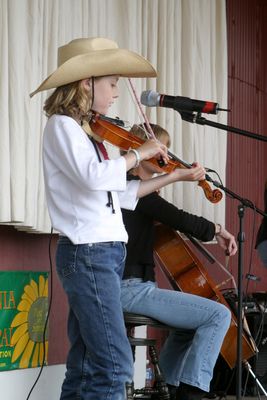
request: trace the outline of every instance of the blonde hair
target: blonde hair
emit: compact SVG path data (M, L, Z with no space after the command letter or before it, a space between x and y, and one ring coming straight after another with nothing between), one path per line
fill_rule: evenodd
M52 94L46 99L43 110L44 110L47 117L49 117L55 114L67 115L73 118L80 118L80 119L88 114L92 106L92 90L87 90L82 83L82 81L77 81L72 83L56 88Z
M159 141L162 137L166 137L167 139L167 147L170 147L171 142L170 140L170 136L167 130L166 130L159 125L151 123L150 124L150 125L155 136ZM142 125L138 125L134 124L130 130L131 133L145 140L147 139L147 137L145 131L146 125L144 128Z

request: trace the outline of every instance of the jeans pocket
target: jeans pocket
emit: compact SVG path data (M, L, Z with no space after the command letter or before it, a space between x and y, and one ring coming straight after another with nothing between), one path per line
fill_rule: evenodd
M76 267L73 263L72 265L67 265L61 269L61 273L63 277L67 277L76 271Z
M62 278L67 277L76 272L77 256L78 245L74 245L70 243L68 244L59 244L57 248L56 255L56 266L58 275Z

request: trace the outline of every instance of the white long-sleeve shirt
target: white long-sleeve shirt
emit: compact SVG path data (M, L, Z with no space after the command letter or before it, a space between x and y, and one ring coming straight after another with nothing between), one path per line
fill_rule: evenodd
M139 181L126 182L126 162L124 156L114 160L103 160L99 162L94 146L78 123L68 116L54 115L48 120L44 131L43 146L43 164L47 203L52 225L58 232L66 236L75 244L115 241L127 242L128 236L123 223L120 207L134 209L137 202L137 193L139 185ZM112 213L112 207L106 207L108 200L107 191L111 191L115 213Z

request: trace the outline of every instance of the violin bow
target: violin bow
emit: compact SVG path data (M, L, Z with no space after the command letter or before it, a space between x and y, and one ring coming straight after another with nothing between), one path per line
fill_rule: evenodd
M148 119L138 98L136 91L132 82L131 78L127 78L131 89L134 96L134 98L143 118L144 118L145 124L144 128L146 135L148 132L148 138L158 140L155 136ZM213 203L215 203L219 202L222 198L222 194L219 189L216 189L212 190L209 184L206 179L205 180L199 181L198 184L203 190L205 195L207 199ZM187 163L187 165L183 162L182 164L187 168L191 168L192 166L191 165ZM159 166L163 166L164 164L163 160L159 160ZM168 151L168 155L173 157L174 155L169 152Z
M136 90L131 79L132 78L128 78L128 81L135 99L136 103L141 114L145 122L145 126L144 128L148 138L157 140L154 133L152 129L149 121L144 111L140 101L137 95Z

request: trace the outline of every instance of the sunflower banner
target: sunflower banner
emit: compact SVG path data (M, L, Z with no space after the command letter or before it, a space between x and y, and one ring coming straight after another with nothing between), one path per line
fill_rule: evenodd
M48 272L18 271L0 271L0 371L33 367L37 367L43 365L47 365L48 341L47 317L48 309Z

